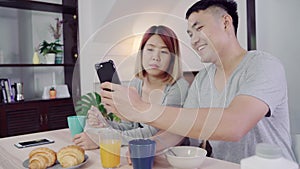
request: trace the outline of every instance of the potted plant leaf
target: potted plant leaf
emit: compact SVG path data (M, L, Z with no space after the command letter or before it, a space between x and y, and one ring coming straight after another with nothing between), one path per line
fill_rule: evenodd
M113 121L120 122L120 118L115 115L112 113L108 113L104 106L101 102L101 97L98 93L94 92L90 92L80 97L80 99L76 102L75 109L75 113L76 111L77 115L81 115L86 116L88 111L91 107L92 106L96 107L102 113L103 117L111 121Z
M50 42L50 43L45 40L40 44L39 52L45 56L46 58L47 63L50 64L54 64L56 54L62 53L61 47L62 49L62 44L59 43L59 40L55 40L54 42ZM52 58L49 58L50 57Z
M60 37L62 33L61 30L63 22L63 21L58 18L55 18L56 22L55 26L54 27L51 23L49 26L50 32L54 39L54 41L53 42L49 42L45 40L43 42L39 44L39 52L46 58L46 62L49 64L53 64L57 62L55 62L56 57L60 56L60 64L62 61L62 51L63 53L62 46L63 46L60 42Z

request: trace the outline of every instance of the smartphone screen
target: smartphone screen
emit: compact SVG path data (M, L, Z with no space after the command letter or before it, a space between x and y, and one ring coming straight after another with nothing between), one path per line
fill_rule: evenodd
M54 143L54 140L51 140L49 139L44 138L42 139L33 140L21 142L15 144L16 147L21 148L29 147L34 146L46 144Z
M100 83L107 82L111 82L117 84L121 84L119 77L116 70L114 62L111 60L110 60L106 62L103 62L95 64L95 68L97 72Z

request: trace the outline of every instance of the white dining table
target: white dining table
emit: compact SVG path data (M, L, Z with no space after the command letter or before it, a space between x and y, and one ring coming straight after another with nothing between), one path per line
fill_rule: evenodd
M30 151L38 147L47 147L52 149L57 152L61 148L68 145L73 145L70 132L67 128L65 129L55 130L51 131L35 133L3 138L0 139L0 169L20 169L24 168L23 163L28 157ZM240 169L240 165L238 164L206 157L205 161L198 169ZM85 153L88 157L86 163L79 168L98 169L102 169L102 165L101 165L99 149L94 150L86 150ZM54 143L32 147L23 148L19 149L14 146L14 144L20 141L26 141L41 138L47 138L51 139L55 141ZM164 157L160 156L155 159L154 165L153 169L172 169ZM122 155L120 169L132 169L132 165L128 165L125 155L128 147L122 147L121 154Z

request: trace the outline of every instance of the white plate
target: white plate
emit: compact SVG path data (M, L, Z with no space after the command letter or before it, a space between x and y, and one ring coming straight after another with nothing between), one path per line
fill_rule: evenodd
M67 168L63 168L59 163L57 160L56 162L53 166L46 168L49 169L75 169L80 167L86 163L88 159L88 157L85 153L85 158L83 162L81 164ZM26 168L28 168L29 163L29 159L27 159L23 162L23 166Z

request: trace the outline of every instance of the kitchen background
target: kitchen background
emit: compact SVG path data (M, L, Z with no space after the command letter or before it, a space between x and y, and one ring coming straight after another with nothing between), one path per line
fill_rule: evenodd
M138 0L111 0L107 1L91 0L80 0L78 6L79 20L80 58L77 67L80 71L80 77L72 77L81 79L81 95L97 89L99 84L94 67L94 63L108 59L114 59L118 67L121 80L126 81L132 78L134 59L139 44L140 36L148 27L154 24L163 24L171 27L177 34L179 38L182 51L183 67L183 71L198 71L206 65L200 64L200 59L191 49L189 43L189 39L186 33L186 21L184 18L185 12L196 0L175 1L173 0ZM257 49L269 52L280 59L285 66L288 83L289 104L292 133L300 133L300 104L298 103L300 92L299 88L300 84L300 79L298 74L300 59L299 55L300 33L300 24L298 8L300 5L300 0L256 0L256 35ZM51 38L50 34L44 32L49 32L48 27L50 23L55 24L56 13L40 12L30 14L17 12L12 9L8 9L0 8L0 21L1 25L0 33L1 37L0 42L0 63L14 62L18 62L17 57L21 53L27 56L28 63L32 62L32 46L36 46L40 41ZM54 82L58 84L64 83L64 79L63 68L50 67L43 70L34 70L39 68L34 68L27 71L32 71L34 75L23 79L33 82L32 86L25 86L24 92L29 91L35 91L35 93L29 92L24 95L28 97L36 97L41 95L43 86L50 85ZM240 18L240 23L238 33L238 38L244 48L247 48L246 0L242 1L237 1ZM6 69L0 69L0 74L14 74L18 69ZM62 0L48 0L42 2L49 2L60 3ZM18 81L19 76L14 77L10 76L14 81ZM17 20L23 23L18 24Z

